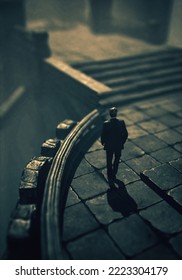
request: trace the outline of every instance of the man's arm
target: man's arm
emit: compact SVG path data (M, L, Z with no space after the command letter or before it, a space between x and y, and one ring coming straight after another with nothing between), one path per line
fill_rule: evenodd
M105 124L103 124L101 136L101 143L104 147L105 141L105 135L106 137L105 128Z
M128 133L124 120L123 121L123 129L122 134L124 143L125 143L128 137Z

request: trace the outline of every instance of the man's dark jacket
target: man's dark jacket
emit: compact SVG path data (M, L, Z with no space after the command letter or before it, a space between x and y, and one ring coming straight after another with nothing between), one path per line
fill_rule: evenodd
M104 122L101 137L101 142L103 146L104 144L104 149L108 151L118 152L121 151L124 147L124 143L126 142L128 135L128 134L124 120L120 120L116 118L112 118L109 120Z

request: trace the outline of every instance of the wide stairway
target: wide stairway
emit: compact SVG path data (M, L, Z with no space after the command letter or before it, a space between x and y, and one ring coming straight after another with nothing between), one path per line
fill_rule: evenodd
M164 49L148 53L132 56L114 59L94 61L74 64L72 66L82 72L90 76L94 79L103 83L112 89L112 91L106 93L101 96L101 105L112 104L118 104L139 99L171 93L177 93L181 91L182 87L182 50L177 48L170 47L164 48Z

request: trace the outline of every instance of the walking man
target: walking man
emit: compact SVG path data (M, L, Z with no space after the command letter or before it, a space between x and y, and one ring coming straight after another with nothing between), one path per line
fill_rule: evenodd
M126 141L128 137L128 133L124 120L119 120L117 117L117 107L113 107L109 109L110 118L111 119L104 122L102 131L101 136L101 143L104 147L104 150L106 150L107 172L107 176L109 181L111 180L115 180L118 169L120 157L121 157L121 150L124 149L124 144Z

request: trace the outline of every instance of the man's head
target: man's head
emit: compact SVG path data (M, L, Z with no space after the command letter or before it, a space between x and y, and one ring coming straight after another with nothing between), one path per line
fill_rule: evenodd
M109 109L110 117L115 118L117 115L117 108L115 107L113 107Z

